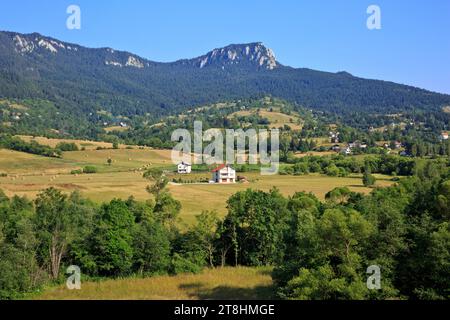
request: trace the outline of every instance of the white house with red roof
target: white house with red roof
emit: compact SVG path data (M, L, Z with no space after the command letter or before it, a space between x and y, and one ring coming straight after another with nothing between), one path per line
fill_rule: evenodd
M222 164L212 170L212 181L215 183L235 183L236 181L236 172L230 165L226 164Z
M444 131L444 132L441 133L440 140L448 140L449 138L449 133Z

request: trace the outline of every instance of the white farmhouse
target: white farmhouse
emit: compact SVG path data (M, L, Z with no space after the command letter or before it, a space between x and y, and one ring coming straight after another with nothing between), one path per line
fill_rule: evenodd
M214 183L235 183L236 181L236 171L229 165L225 164L221 164L216 168L212 171L212 181L214 181Z
M192 168L190 164L183 162L182 162L178 164L177 169L178 173L183 174L187 174L191 173L191 170Z

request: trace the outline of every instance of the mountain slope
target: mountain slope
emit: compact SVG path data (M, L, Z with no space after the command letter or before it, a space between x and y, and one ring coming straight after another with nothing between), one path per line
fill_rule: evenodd
M260 43L232 45L214 50L198 58L181 60L171 63L160 63L151 61L130 53L106 48L92 49L46 37L36 33L26 35L10 32L0 32L0 98L40 98L52 101L63 111L71 112L80 116L100 110L127 116L149 113L160 115L180 111L192 106L226 100L271 95L311 108L344 114L356 111L374 112L399 111L410 109L437 110L450 103L450 96L390 82L357 78L345 72L333 73L287 67L276 61L273 52Z

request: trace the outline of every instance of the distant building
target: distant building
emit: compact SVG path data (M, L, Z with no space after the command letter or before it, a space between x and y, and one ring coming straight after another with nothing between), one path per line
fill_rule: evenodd
M187 174L191 173L192 166L190 164L183 162L182 162L178 164L177 169L177 170L179 174Z
M120 127L124 128L127 127L127 124L123 122L120 122Z
M352 143L347 144L349 145L347 146L351 149L355 148L359 149L363 149L367 148L367 144L359 142L360 141L356 141Z
M339 152L341 151L341 149L340 145L336 144L332 146L331 149L332 151Z
M339 143L339 132L329 132L330 140L331 143Z
M395 149L400 149L402 147L402 143L398 141L395 141L394 144Z
M212 171L212 181L215 183L235 183L236 181L236 171L229 165L225 164L221 164L213 170Z
M350 147L348 147L346 148L342 151L345 155L349 155L353 152L352 151Z
M400 156L405 157L409 157L409 154L405 151L403 151L399 153Z
M440 140L447 140L449 139L449 135L448 132L442 132L440 138Z

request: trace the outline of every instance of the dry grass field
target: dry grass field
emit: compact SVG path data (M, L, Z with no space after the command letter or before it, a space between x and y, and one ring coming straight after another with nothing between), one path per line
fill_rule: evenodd
M337 177L331 177L319 175L291 176L283 176L279 175L269 176L262 176L257 173L245 173L244 175L249 179L249 183L240 183L227 185L207 184L181 184L183 185L172 184L169 188L173 196L181 202L183 206L182 211L182 217L185 222L193 222L196 215L203 210L217 210L220 215L226 215L226 202L229 197L236 192L245 190L249 188L260 190L267 191L276 186L284 196L288 196L300 191L312 192L320 199L324 199L326 193L336 187L349 187L352 191L365 193L369 193L372 189L363 187L361 177L349 177L345 178ZM391 185L392 182L385 180L378 180L376 185L381 187Z
M63 159L70 161L80 166L88 164L97 166L102 171L117 171L132 170L142 168L146 166L153 166L164 167L173 166L171 159L171 150L154 150L146 148L148 149L115 149L95 150L91 150L67 152L63 153ZM111 158L113 164L107 165L107 159Z
M73 166L72 162L61 159L38 156L26 153L3 149L0 149L0 173L17 174L21 175L38 174L53 174L70 171Z
M132 195L139 200L145 200L151 198L145 189L149 182L142 177L143 170L150 167L175 168L170 159L171 151L165 150L137 149L122 149L92 150L65 152L61 159L44 157L15 151L0 149L0 173L7 173L6 177L0 177L0 187L9 197L15 194L33 199L39 191L49 187L55 187L66 192L71 192L77 190L86 197L98 203L116 198L125 199ZM362 185L361 177L331 177L319 175L293 176L276 175L272 176L262 176L258 171L249 173L239 173L248 179L248 183L239 183L227 185L220 185L204 183L170 183L169 189L173 196L181 202L182 208L180 216L181 222L189 224L195 222L195 216L199 214L204 210L216 210L222 216L226 214L226 201L234 193L250 188L257 190L267 191L274 187L278 188L283 195L288 196L298 191L313 192L319 199L324 199L325 194L333 188L346 186L354 191L366 193L372 191ZM210 174L206 172L182 176L175 174L169 174L170 180L181 178L187 182L190 180L197 181L210 179ZM72 170L82 168L87 165L95 165L99 172L95 174L69 174ZM386 186L393 183L382 177L377 182L377 186ZM112 165L107 164L107 158L112 158Z
M84 140L60 139L55 139L43 137L37 137L22 135L18 135L18 137L27 142L33 141L33 140L42 145L47 145L51 147L56 147L57 144L61 142L75 143L80 149L83 147L87 150L94 150L98 147L105 148L112 148L112 143ZM124 147L123 145L120 147Z
M34 299L45 300L67 300L71 299L84 300L130 300L202 300L206 299L221 300L242 300L269 299L274 298L274 293L272 281L270 274L271 268L224 267L215 269L205 269L200 275L186 274L174 276L161 276L146 278L134 278L111 280L96 282L82 282L80 290L69 290L64 286L46 289L43 294L34 297Z
M229 116L231 118L237 116L248 116L256 114L263 118L267 118L269 120L271 128L277 128L282 127L286 125L290 127L294 130L299 130L303 127L298 123L300 119L297 114L288 115L280 112L279 113L275 107L272 111L261 109L259 111L256 109L238 111L234 113Z
M106 132L123 132L129 130L129 127L115 126L111 126L109 127L105 127L104 130Z
M209 184L170 184L169 189L173 196L183 204L180 216L181 220L189 224L195 221L195 216L199 214L204 210L217 210L221 216L226 215L226 201L232 194L249 188L267 191L276 186L286 197L298 191L312 192L322 200L326 193L337 186L346 186L354 191L367 193L372 190L361 185L361 178L341 178L316 175L296 176L261 176L257 173L245 174L251 182L225 185ZM116 198L125 199L132 195L139 200L145 200L151 198L145 189L149 182L142 177L142 171L127 171L123 172L108 172L85 175L58 174L54 175L47 174L43 175L19 175L4 177L0 177L0 187L8 196L19 195L34 198L39 191L52 186L67 192L78 190L81 194L98 203ZM381 186L391 185L391 181L378 180L376 185ZM198 176L210 177L207 173Z

